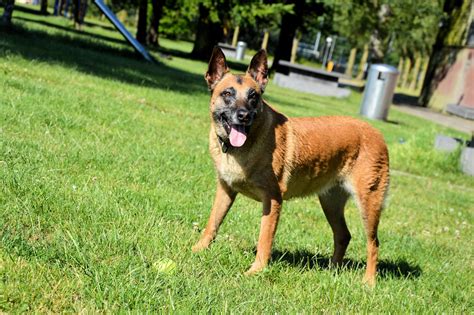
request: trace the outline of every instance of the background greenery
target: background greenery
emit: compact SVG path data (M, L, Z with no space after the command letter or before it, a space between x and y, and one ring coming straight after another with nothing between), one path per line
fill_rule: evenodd
M244 277L243 273L253 260L259 225L260 205L243 197L238 198L211 250L195 255L190 249L207 219L214 192L214 172L207 152L209 96L203 79L206 63L177 57L152 66L138 59L113 30L97 21L90 21L81 34L67 27L65 20L17 11L14 31L0 35L0 312L98 312L133 310L145 311L262 313L365 312L397 312L472 313L473 258L472 233L474 194L474 179L459 172L459 153L445 154L433 150L433 138L439 133L461 137L467 136L391 109L389 123L371 121L383 133L389 146L391 161L391 195L380 225L381 253L377 288L370 290L361 283L365 264L365 239L358 212L352 202L347 209L348 225L354 237L346 256L347 267L337 272L326 267L332 251L332 234L315 197L286 202L277 235L272 262L266 271L254 277ZM361 95L355 92L347 99L325 98L279 88L270 83L265 98L278 109L291 116L349 115L357 116ZM163 40L161 45L170 52L190 51L190 44Z

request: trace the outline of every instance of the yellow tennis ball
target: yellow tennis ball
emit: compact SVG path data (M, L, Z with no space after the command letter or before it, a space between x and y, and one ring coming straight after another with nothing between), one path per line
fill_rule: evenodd
M160 259L153 263L153 270L154 268L157 272L167 274L171 274L175 272L176 270L177 265L176 264L173 260L166 258L162 258L164 259Z

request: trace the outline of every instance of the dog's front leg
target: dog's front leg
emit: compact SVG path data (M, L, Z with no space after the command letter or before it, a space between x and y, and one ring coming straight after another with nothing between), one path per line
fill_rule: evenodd
M279 219L282 203L282 199L280 195L276 196L269 196L263 200L263 216L262 214L260 233L257 248L257 252L255 261L250 268L245 274L250 275L258 272L264 269L268 264L271 254L271 249L277 226Z
M218 180L215 198L209 219L205 230L204 230L200 239L192 248L193 252L197 252L204 249L209 247L210 243L213 241L217 234L218 229L225 217L232 204L236 197L237 193L233 191L224 183Z

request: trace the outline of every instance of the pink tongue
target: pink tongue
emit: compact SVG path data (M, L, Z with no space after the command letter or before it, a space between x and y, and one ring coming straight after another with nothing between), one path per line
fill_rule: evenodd
M246 134L245 133L245 127L241 125L234 125L230 127L232 128L231 129L229 137L230 142L233 147L241 147L245 142L247 138Z

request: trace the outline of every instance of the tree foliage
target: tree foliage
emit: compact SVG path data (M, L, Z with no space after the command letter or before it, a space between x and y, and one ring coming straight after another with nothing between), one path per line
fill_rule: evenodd
M268 27L276 26L275 21L279 21L280 15L293 12L293 4L277 3L273 3L269 4L262 1L249 1L245 3L241 1L236 1L236 4L232 7L231 14L232 21L234 26L240 25L243 23L249 27L253 27L265 25Z
M244 21L251 26L255 28L257 21L269 21L282 13L291 11L292 5L278 3L266 3L262 0L249 0L245 1L227 0L189 0L195 2L199 8L199 15L196 36L194 43L193 55L198 58L207 59L211 51L212 46L230 35L232 28L239 25Z
M382 59L390 51L395 52L399 55L413 58L415 53L428 54L434 42L437 33L432 31L436 29L442 14L440 1L391 0L357 0L351 1L337 0L332 3L333 13L334 30L348 39L352 46L359 48L366 44L371 44L372 53L381 55Z

